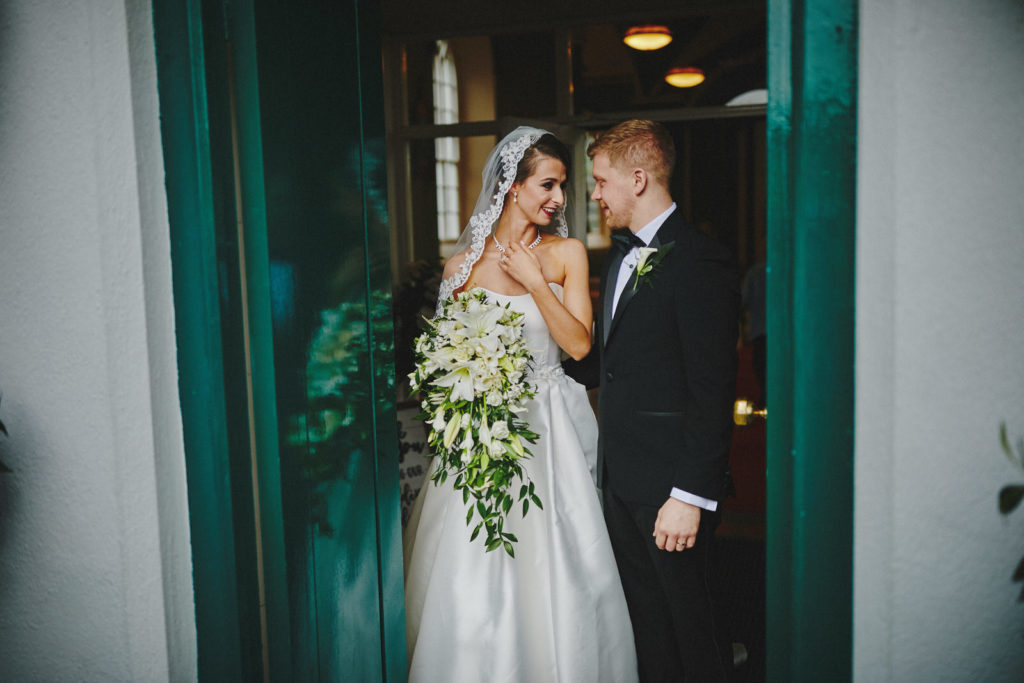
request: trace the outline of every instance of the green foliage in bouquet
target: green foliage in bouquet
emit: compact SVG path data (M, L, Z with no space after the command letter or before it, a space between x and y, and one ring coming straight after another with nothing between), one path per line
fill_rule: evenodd
M524 442L534 442L538 437L519 416L536 391L525 379L532 362L522 333L523 315L487 300L485 291L476 288L446 301L439 316L428 322L428 327L416 341L416 368L409 376L412 390L421 392L422 418L429 424L428 444L439 461L432 471L431 479L437 486L452 477L454 490L462 492L463 500L468 507L466 522L469 526L476 515L479 519L470 536L471 542L484 530L486 552L501 548L514 558L515 535L504 530L506 516L516 502L521 502L524 516L532 505L543 507L520 463L531 454ZM516 480L521 482L516 496L512 495Z

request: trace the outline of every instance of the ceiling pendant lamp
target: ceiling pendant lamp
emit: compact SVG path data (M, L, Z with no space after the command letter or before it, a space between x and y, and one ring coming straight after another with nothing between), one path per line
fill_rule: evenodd
M701 69L693 67L676 67L669 70L665 76L665 80L668 84L678 88L684 88L693 87L702 83L705 79L705 75Z
M623 42L631 48L644 51L656 50L664 47L672 41L671 31L665 26L657 25L646 25L644 26L635 26L628 29L623 38Z

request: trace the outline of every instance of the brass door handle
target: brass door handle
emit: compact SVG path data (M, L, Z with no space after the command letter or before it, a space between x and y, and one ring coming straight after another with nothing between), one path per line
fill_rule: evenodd
M734 406L734 423L738 426L748 426L754 418L767 419L767 408L755 409L753 402L746 399L736 399Z

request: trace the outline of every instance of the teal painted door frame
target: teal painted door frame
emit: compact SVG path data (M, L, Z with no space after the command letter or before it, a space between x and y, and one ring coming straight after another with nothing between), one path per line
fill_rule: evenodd
M187 0L181 3L155 2L153 6L160 96L160 107L172 255L179 380L187 470L196 624L199 635L198 668L203 680L241 681L249 678L253 670L245 666L246 633L245 588L237 563L245 546L235 537L234 510L241 503L233 488L229 454L231 425L223 350L225 345L222 306L217 287L209 285L218 281L216 210L205 53L201 0Z
M772 681L850 680L852 655L853 387L857 3L853 0L769 0L769 279L768 480L768 674ZM271 239L262 152L260 38L274 33L269 4L233 3L223 26L203 26L210 2L154 3L177 320L182 407L187 453L201 677L205 680L287 679L296 668L316 678L319 668L295 664L296 653L316 657L323 644L294 643L280 624L323 605L297 605L281 583L294 584L287 574L280 482L274 477L282 443L273 341L272 245L257 234L244 247L250 339L258 338L246 353L256 376L250 389L259 464L255 494L234 485L227 451L235 436L230 397L235 391L225 354L239 328L217 296L223 282L215 224L230 212L218 208L218 173L211 160L219 144L210 131L223 124L224 103L210 105L205 41L221 30L231 34L234 74L239 173L248 190L240 205L246 227ZM388 681L404 678L401 567L397 527L397 484L391 480L393 435L386 410L372 413L368 435L373 455L368 480L378 501L372 512L376 552L388 559L376 565L379 671ZM361 259L365 264L388 251L374 170L384 160L378 65L380 54L373 27L376 3L350 1L355 51L346 59L365 77L349 95L359 99L357 184ZM373 295L390 287L386 273L365 268L362 279L368 374L363 382L371 400L386 405L391 396L385 307L373 306ZM260 538L268 618L265 635L251 633L254 583L249 575L256 554L250 536ZM259 527L231 520L248 505L269 513ZM251 664L253 637L267 655L263 663Z
M767 625L767 669L769 681L846 681L852 678L853 512L856 115L857 69L857 0L769 0L768 211L768 318Z
M180 379L189 491L200 679L213 681L404 680L406 674L389 254L383 162L384 138L379 36L376 1L275 3L258 0L154 2L162 128L171 232Z

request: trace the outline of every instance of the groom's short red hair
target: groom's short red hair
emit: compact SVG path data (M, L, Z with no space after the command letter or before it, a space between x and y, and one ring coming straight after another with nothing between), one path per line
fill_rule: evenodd
M603 133L587 147L587 154L592 159L598 154L605 154L613 167L642 168L664 186L668 187L676 156L674 144L671 134L662 124L649 120L631 119L614 126Z

